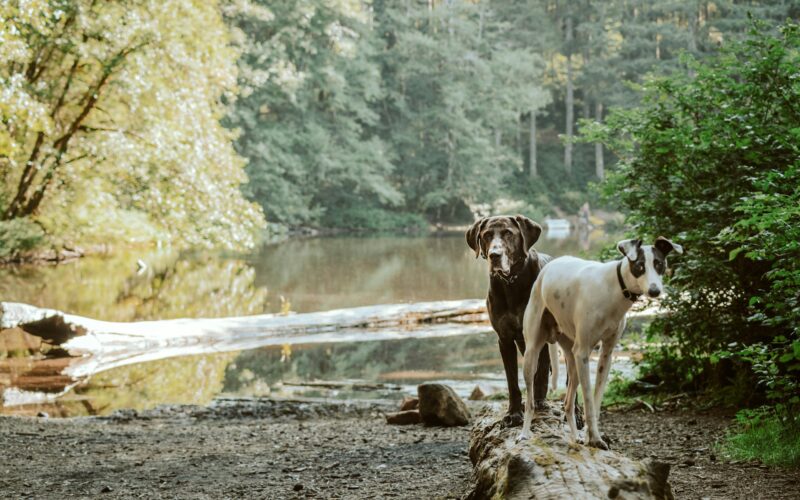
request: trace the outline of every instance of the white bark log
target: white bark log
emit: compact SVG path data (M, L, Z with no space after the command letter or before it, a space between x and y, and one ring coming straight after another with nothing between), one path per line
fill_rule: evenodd
M534 438L518 443L519 428L503 428L501 421L501 409L499 407L485 413L473 427L470 442L470 457L473 463L476 486L469 498L546 499L591 498L645 499L673 499L668 479L669 465L654 462L644 463L633 460L613 451L605 451L570 443L561 412L556 409L544 414L540 411L533 425Z
M484 299L380 305L302 314L276 315L269 314L243 317L182 319L125 323L101 321L19 303L0 303L0 329L19 327L27 332L49 340L72 353L88 355L65 369L64 374L79 377L130 364L180 356L249 349L272 345L353 341L458 335L487 331L488 326Z

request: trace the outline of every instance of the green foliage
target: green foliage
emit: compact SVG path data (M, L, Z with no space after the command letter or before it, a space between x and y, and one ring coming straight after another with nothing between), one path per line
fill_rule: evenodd
M619 166L603 187L606 196L616 199L627 211L636 234L650 239L661 234L675 239L685 246L687 255L671 258L676 272L670 281L674 291L664 302L672 313L654 322L650 330L673 339L652 362L649 369L666 381L684 380L695 387L720 386L738 383L743 378L758 381L760 391L776 404L797 406L800 344L798 298L800 294L800 229L800 179L797 172L800 167L800 86L797 82L797 69L800 65L800 35L797 24L785 25L776 33L755 22L748 39L725 48L720 56L701 63L686 58L695 76L679 74L644 84L642 106L612 112L605 125L585 124L585 141L601 140L620 156Z
M235 52L216 2L123 0L103 2L53 0L32 2L4 2L0 8L0 121L0 220L32 219L44 228L51 243L113 241L162 239L190 245L241 247L252 244L255 231L263 222L259 209L242 198L238 187L245 181L242 162L231 146L233 134L219 125L224 111L221 98L235 91Z
M631 381L612 370L609 377L608 384L603 396L603 400L602 404L604 407L622 404L629 404L633 402L632 396L633 392L631 389Z
M393 168L389 147L373 132L379 118L376 110L383 93L374 53L373 35L367 22L367 14L358 2L326 2L311 0L294 0L281 2L255 1L255 9L230 9L226 14L238 30L243 53L239 61L241 94L227 118L227 124L241 131L235 147L249 162L247 170L251 180L246 189L248 195L262 206L269 219L291 225L318 223L328 209L351 206L374 207L392 207L402 203L402 197L389 180Z
M389 2L382 2L376 6L376 21L384 32L380 63L387 95L381 111L382 135L393 147L399 168L397 177L408 209L441 220L470 204L491 202L501 195L504 182L519 174L521 159L515 152L520 112L539 109L551 99L541 86L545 62L534 50L502 35L507 23L493 14L485 5L463 2L441 4L432 9L391 6Z
M336 210L331 210L322 221L328 227L356 230L365 230L381 232L414 231L425 231L428 227L428 223L421 215L404 212L399 212L376 208L354 206Z
M8 221L0 221L0 259L4 259L13 258L20 253L34 248L42 241L44 234L41 228L26 218L19 218Z
M550 99L539 83L545 63L528 46L509 44L502 31L505 24L488 14L487 6L464 2L427 7L376 2L371 12L360 2L324 2L316 0L296 0L284 2L260 2L255 14L252 9L228 9L228 19L239 31L243 54L239 62L242 93L226 121L241 131L235 147L249 161L247 194L262 205L269 218L289 225L310 224L363 228L407 227L403 213L425 214L437 220L470 217L464 208L471 203L490 202L499 195L507 175L517 172L521 162L514 150L520 109L537 109Z
M736 420L737 424L733 431L728 434L721 446L721 453L727 458L733 460L758 460L764 464L768 465L790 467L800 467L800 418L793 416L780 417L767 408L761 408L754 410L742 410L737 413Z
M763 19L780 19L797 15L798 1L708 2L481 0L415 2L306 0L168 1L136 0L92 1L42 0L2 3L0 15L0 220L30 218L44 230L43 245L170 241L186 245L243 247L251 245L263 222L257 202L273 222L293 226L308 224L376 228L400 225L386 220L409 212L437 222L467 222L476 205L498 205L509 198L527 204L532 213L572 212L586 200L597 206L586 185L603 175L605 150L592 144L570 144L573 167L566 168L563 135L577 115L603 123L608 106L635 106L639 100L635 89L652 71L695 70L682 51L700 59L716 53L719 43L740 38L747 28L745 10ZM734 239L768 223L766 218L731 229ZM757 202L766 208L782 201L765 198Z

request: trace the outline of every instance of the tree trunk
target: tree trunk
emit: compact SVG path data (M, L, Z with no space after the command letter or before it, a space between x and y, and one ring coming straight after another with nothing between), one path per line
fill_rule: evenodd
M537 123L536 111L531 111L530 118L530 136L529 140L530 144L529 155L529 169L530 177L534 178L538 177L537 152L537 129L536 131Z
M699 15L697 9L692 9L688 22L689 26L689 44L688 48L691 55L695 57L698 51L697 40L698 19ZM691 78L694 78L696 72L689 66L688 73Z
M604 177L604 156L602 143L596 141L595 146L595 159L596 175L601 181ZM598 101L595 106L595 119L598 123L602 123L603 115L603 107L602 103Z
M565 169L568 174L572 174L572 158L573 146L572 142L573 133L574 111L574 92L571 55L572 55L573 23L571 16L566 18L566 68L567 74L565 106L566 104L566 124L565 129L566 142L564 152L564 163Z
M516 146L518 158L520 158L522 165L522 170L524 170L524 141L525 135L524 118L524 114L520 113L518 118L516 140Z
M537 413L533 426L534 437L519 444L516 439L520 428L504 428L499 405L482 415L471 431L469 455L474 467L475 488L468 498L550 499L577 498L673 499L671 488L668 482L669 465L656 462L638 462L613 451L598 450L570 442L561 411L555 409Z

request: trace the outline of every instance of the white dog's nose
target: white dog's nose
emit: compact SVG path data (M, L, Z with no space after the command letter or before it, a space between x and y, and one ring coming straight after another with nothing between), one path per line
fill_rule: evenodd
M650 297L655 298L659 296L661 292L661 290L657 287L653 285L651 285L648 290L648 294Z

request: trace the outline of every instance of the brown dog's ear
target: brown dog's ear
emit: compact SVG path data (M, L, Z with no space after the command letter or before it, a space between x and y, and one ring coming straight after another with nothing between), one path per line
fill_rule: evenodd
M465 235L466 241L468 245L475 253L475 258L482 257L486 258L484 249L482 248L480 240L480 234L484 225L488 219L488 217L483 217L475 222L466 232Z
M654 246L666 256L669 252L673 250L679 254L683 254L683 248L681 245L677 244L662 236L660 236L655 240Z
M542 231L541 226L527 217L520 215L516 215L513 220L515 221L520 229L523 239L523 245L524 253L527 253L530 249L538 240Z

